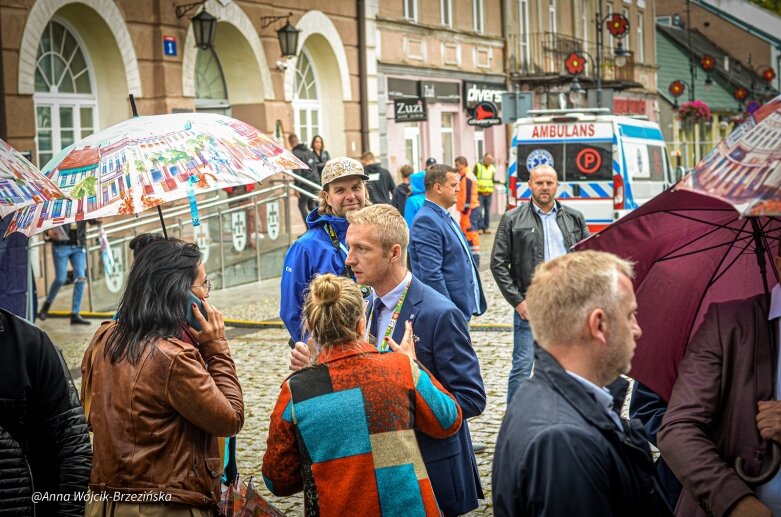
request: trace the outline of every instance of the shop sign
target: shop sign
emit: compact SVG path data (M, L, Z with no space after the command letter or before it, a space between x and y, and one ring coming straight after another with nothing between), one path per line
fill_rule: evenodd
M396 122L408 122L427 121L427 112L425 100L421 98L415 99L394 99L394 113Z
M416 99L420 97L419 92L419 88L420 82L412 80L389 77L387 83L388 99Z
M470 117L467 121L467 125L482 127L488 127L501 124L502 122L499 116L497 106L492 102L483 101L477 104L471 112Z
M428 102L459 103L461 98L460 91L460 83L450 82L428 81L421 81L421 89L422 97L426 99Z
M482 83L468 81L464 81L464 106L468 111L474 108L478 103L485 102L490 102L497 106L501 106L502 100L502 93L506 93L506 88L504 84Z

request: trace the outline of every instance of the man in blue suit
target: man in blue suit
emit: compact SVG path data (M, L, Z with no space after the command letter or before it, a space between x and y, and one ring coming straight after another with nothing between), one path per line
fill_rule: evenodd
M464 315L468 322L473 315L483 314L487 307L477 267L473 260L471 251L461 230L447 210L456 203L456 198L459 191L459 176L457 170L446 165L436 164L428 168L424 181L426 193L426 200L416 216L410 230L411 239L409 248L411 268L416 278L451 300Z
M414 277L406 267L406 253L409 236L404 219L396 209L389 205L375 205L348 214L349 225L346 240L349 247L347 262L360 284L371 286L374 295L368 309L367 339L375 342L381 350L390 350L386 337L401 343L406 320L412 322L417 358L454 396L461 407L464 421L457 434L447 439L434 439L417 432L418 442L439 507L446 516L460 515L475 509L483 495L466 419L482 414L485 407L486 397L478 360L472 345L465 319L452 302ZM293 351L290 368L296 370L310 363L310 350L301 343Z

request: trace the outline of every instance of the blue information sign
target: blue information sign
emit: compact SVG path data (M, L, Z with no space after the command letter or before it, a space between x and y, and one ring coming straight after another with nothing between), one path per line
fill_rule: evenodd
M169 56L177 56L177 47L176 38L172 36L163 36L164 55Z

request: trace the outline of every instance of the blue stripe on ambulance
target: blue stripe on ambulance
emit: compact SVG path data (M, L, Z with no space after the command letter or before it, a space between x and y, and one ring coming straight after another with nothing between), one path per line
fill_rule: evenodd
M622 168L616 160L613 160L613 169L615 174L619 174L623 177L624 183L624 195L625 199L624 204L624 209L629 210L636 209L638 206L634 199L632 191L631 183L627 174L627 167L625 155L622 153ZM628 126L619 124L619 130L623 136L623 132L625 128L644 129L634 126ZM617 135L614 133L613 142L614 147L618 146L617 139Z
M665 141L660 129L658 128L637 126L622 124L618 124L623 136L630 138L637 138L639 139Z

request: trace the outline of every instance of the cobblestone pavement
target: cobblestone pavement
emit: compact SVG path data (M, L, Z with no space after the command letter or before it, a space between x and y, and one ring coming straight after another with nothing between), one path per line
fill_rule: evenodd
M289 372L287 366L289 357L288 336L284 330L254 330L233 328L227 333L244 394L245 404L245 422L237 442L237 454L240 474L245 478L253 476L265 495L289 515L303 515L303 500L301 496L279 498L269 495L261 479L261 465L266 442L270 414L279 391L279 386ZM512 349L512 331L472 332L472 339L479 358L488 399L485 413L469 421L473 440L487 445L486 451L476 456L485 497L480 507L469 515L492 515L490 481L494 447L498 431L504 414L507 383ZM253 320L273 319L277 317L279 304L279 278L213 292L209 300L229 318ZM97 326L97 321L88 328L70 326L66 319L51 318L39 324L63 350L67 363L77 377L83 353ZM481 235L482 243L481 276L489 308L487 313L474 319L473 323L512 323L512 313L495 284L488 268L493 235ZM69 300L69 294L63 293L58 298Z

